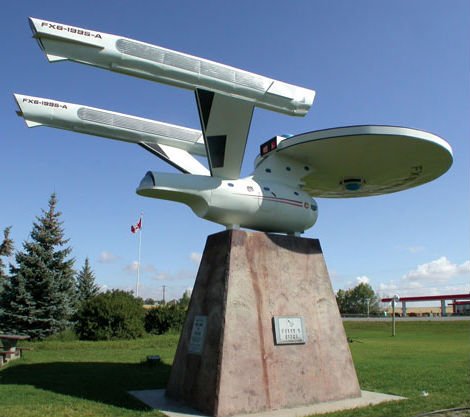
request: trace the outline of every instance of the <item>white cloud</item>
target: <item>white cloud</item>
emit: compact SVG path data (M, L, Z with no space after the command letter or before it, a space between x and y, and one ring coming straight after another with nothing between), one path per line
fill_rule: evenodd
M187 270L180 270L175 272L157 271L149 278L158 281L179 281L186 280L193 281L195 278L195 273Z
M421 282L417 281L414 281L409 283L409 288L412 289L418 289L423 287L423 284Z
M140 274L141 278L157 281L179 281L186 280L190 282L193 282L196 276L196 272L189 270L167 271L162 271L157 269L154 265L150 264L141 264ZM136 275L139 265L138 261L133 261L132 263L127 265L123 267L123 271L130 275Z
M363 284L370 284L370 279L366 276L358 276L360 277L356 277L356 285Z
M99 256L98 258L98 262L103 263L112 263L119 259L119 257L110 252L106 251L102 251Z
M202 254L197 252L192 252L190 255L190 260L197 265L201 262L202 256Z
M136 273L138 269L139 265L139 262L137 261L133 261L131 264L127 265L123 268L124 270L125 271L129 273Z
M443 256L430 262L419 265L415 268L404 274L398 281L392 280L387 283L380 283L379 288L379 292L386 297L397 293L401 296L433 295L459 293L466 293L470 291L470 260L464 262L460 264L452 263L447 257Z
M386 294L388 295L394 292L398 289L398 286L394 280L392 280L388 283L380 283L379 286L379 292L382 294Z
M459 265L451 262L444 256L439 258L428 263L422 264L413 270L404 275L402 279L403 281L414 282L423 280L433 283L447 283L450 279L460 275L470 274L470 261L467 261Z
M133 261L132 263L125 266L124 266L123 270L128 273L136 273L138 269L139 265L139 261ZM141 273L148 273L153 274L157 273L157 269L152 265L151 264L147 264L145 265L141 265L141 270L140 268Z
M103 293L108 291L109 289L108 285L104 284L102 285L98 285L99 287L99 293Z

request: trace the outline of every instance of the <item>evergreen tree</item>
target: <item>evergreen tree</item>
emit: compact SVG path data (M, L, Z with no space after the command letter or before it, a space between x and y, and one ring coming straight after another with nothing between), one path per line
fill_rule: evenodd
M4 232L4 237L3 241L0 245L0 294L4 283L7 278L7 275L5 271L5 266L3 262L2 257L10 257L13 253L14 245L12 240L10 236L11 225L10 227L5 228L3 234Z
M3 289L6 284L8 277L7 273L5 271L5 265L3 261L2 257L10 257L13 253L14 246L12 240L9 235L10 235L11 226L4 229L4 237L3 241L0 245L0 299L1 301L2 296ZM2 323L2 316L3 312L2 305L0 300L0 331L2 331L3 326Z
M77 276L77 302L81 305L86 301L93 297L97 295L99 291L99 287L95 284L95 276L90 266L88 257L86 259L83 267Z
M23 250L15 253L16 266L11 266L10 275L2 295L3 319L5 330L14 333L24 333L29 335L33 338L42 338L63 330L70 325L70 318L74 312L75 306L75 286L73 266L74 259L67 259L71 252L71 248L66 246L68 242L64 237L64 233L60 219L61 213L56 210L57 200L55 193L50 196L48 211L42 210L42 214L33 225L30 240L23 243Z

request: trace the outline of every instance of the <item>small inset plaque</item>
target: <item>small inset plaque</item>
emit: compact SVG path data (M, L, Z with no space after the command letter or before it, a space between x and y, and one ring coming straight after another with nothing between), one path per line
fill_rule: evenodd
M292 344L302 344L306 343L306 335L304 325L304 321L303 317L283 316L275 316L273 318L275 334L275 342L277 345Z
M194 320L190 339L189 344L188 353L197 354L201 354L202 352L205 338L207 322L207 316L195 316Z

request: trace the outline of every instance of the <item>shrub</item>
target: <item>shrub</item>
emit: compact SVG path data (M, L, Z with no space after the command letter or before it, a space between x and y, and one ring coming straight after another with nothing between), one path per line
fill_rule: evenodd
M63 331L47 337L47 341L69 342L77 341L78 337L73 328L69 328Z
M142 300L134 298L132 294L119 290L112 291L100 294L86 301L81 307L77 315L76 332L81 340L100 340L123 339L131 339L143 336L144 332L144 320L145 312L143 308Z
M145 318L145 329L148 333L157 334L163 334L170 330L174 330L181 331L186 315L186 308L177 304L158 305L154 308L147 310Z

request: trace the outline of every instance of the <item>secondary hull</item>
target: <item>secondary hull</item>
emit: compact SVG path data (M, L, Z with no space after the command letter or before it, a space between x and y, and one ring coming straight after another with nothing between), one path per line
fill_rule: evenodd
M148 172L142 180L137 190L137 194L143 196L180 202L189 206L195 214L204 219L221 224L229 228L236 227L244 227L260 231L284 233L301 233L314 225L318 216L318 210L315 201L305 193L297 189L277 183L266 183L261 184L251 177L233 181L204 176L190 176L177 174Z

